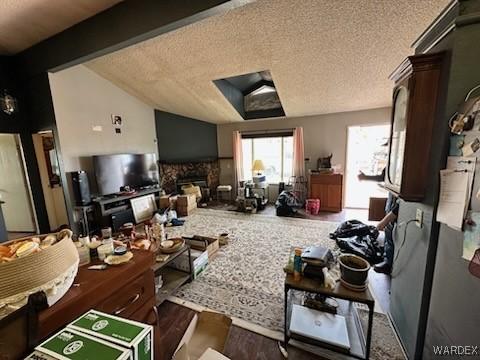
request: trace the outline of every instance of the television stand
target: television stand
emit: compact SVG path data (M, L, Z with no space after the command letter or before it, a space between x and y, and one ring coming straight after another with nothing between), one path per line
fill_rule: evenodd
M124 195L106 196L99 198L93 200L95 216L96 222L102 227L111 227L114 232L118 231L121 226L125 223L130 222L134 223L135 221L133 216L133 212L131 208L130 200L136 198L147 195L154 194L156 201L159 201L161 189L159 188L151 188L149 189L139 190L132 194Z

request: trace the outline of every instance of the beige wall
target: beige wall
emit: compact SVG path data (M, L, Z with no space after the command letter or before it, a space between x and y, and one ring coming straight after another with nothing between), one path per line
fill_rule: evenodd
M310 162L306 164L307 168L316 168L317 157L326 156L333 152L332 164L341 164L344 170L346 153L347 131L348 126L355 125L382 124L390 122L390 108L375 109L360 111L340 113L294 118L281 118L269 120L252 120L236 123L218 125L217 133L219 152L219 157L232 157L232 134L233 130L247 131L274 130L292 128L300 126L304 128L305 158L310 158Z
M154 109L135 98L82 65L78 65L60 72L49 74L52 96L60 143L61 152L66 172L83 170L92 173L91 156L99 154L132 153L157 153L156 134L154 119ZM116 134L111 118L111 114L121 115L123 122L120 134ZM101 126L103 131L93 131L93 126Z

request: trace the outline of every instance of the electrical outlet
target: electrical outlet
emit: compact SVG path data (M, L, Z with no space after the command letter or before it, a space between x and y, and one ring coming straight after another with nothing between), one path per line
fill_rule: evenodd
M417 209L416 212L416 220L415 222L417 226L421 228L423 225L423 210L419 209Z

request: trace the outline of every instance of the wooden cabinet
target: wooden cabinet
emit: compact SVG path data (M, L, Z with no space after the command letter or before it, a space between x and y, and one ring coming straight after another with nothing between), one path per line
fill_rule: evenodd
M104 301L98 304L95 308L100 311L112 314L112 315L124 317L128 317L141 308L143 304L147 302L147 300L154 298L155 293L153 285L154 283L154 275L152 270L150 270L145 272L145 273L124 286L122 288L116 295L108 298Z
M434 121L436 114L443 57L443 53L411 56L407 58L390 77L395 83L391 121L391 132L389 144L389 156L385 179L385 185L387 189L403 199L409 201L418 201L423 199L426 190Z
M309 198L320 199L320 211L338 212L342 211L343 195L343 174L312 174L310 177L310 185Z
M72 288L66 293L64 297L51 307L39 313L38 333L39 341L51 335L65 326L90 309L95 309L119 316L136 320L155 324L156 320L155 304L154 275L152 268L154 261L154 254L148 251L134 251L134 258L128 263L120 266L112 267L102 271L88 270L88 265L80 267Z

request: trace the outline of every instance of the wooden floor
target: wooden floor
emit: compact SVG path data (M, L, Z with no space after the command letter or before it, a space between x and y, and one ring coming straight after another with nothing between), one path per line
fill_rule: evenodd
M171 359L187 327L196 312L185 307L167 301L158 307L159 313L159 329L161 329L155 337L156 345L162 351L157 351L156 360L164 360ZM223 354L233 360L285 360L278 347L277 341L271 339L233 325L226 343ZM296 348L289 347L288 356L288 360L321 360L322 358Z

